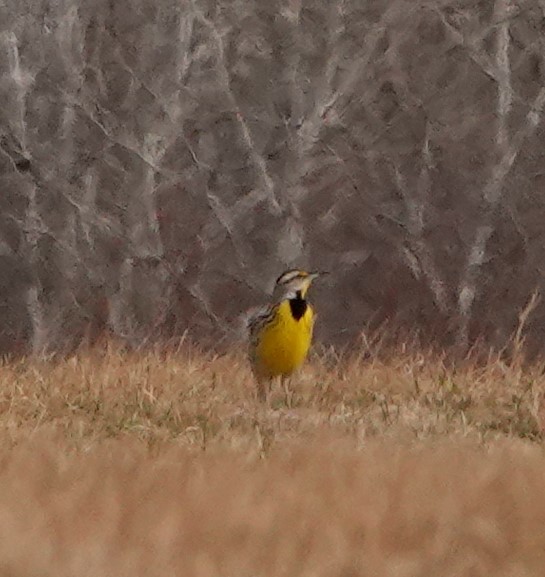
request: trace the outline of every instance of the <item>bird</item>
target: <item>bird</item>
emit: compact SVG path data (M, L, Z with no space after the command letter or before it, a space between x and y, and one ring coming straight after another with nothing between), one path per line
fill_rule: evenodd
M249 356L252 370L257 382L257 393L260 400L268 399L271 381L279 377L286 387L286 381L305 361L311 344L316 314L307 299L307 292L313 281L324 272L309 272L297 269L289 269L282 273L277 279L270 303L249 319L248 325L249 333Z

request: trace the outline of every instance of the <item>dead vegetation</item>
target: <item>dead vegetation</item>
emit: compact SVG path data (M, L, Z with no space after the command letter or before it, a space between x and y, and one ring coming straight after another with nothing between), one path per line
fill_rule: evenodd
M480 364L469 360L452 366L430 353L336 357L330 350L317 354L287 392L276 388L269 408L256 401L251 377L242 353L213 356L184 343L178 350L129 351L111 344L66 358L5 360L0 370L0 574L13 576L178 575L202 577L302 576L541 575L545 560L545 502L542 498L545 466L541 444L545 417L542 401L545 379L541 365L524 366L517 356L508 363L495 356Z
M2 575L36 577L183 575L189 577L289 576L336 577L367 575L402 577L430 575L455 576L542 576L543 566L545 507L543 492L545 461L541 449L512 439L485 449L472 443L426 442L412 446L390 442L369 441L359 452L344 444L277 447L265 461L224 453L193 453L179 448L150 453L128 441L108 443L87 453L70 453L57 444L23 446L4 455L0 475L0 571Z
M364 324L422 331L428 342L468 347L480 336L492 347L501 348L510 338L518 313L534 290L545 291L543 170L545 162L545 48L543 40L544 1L392 0L301 0L226 2L203 0L93 0L34 1L6 0L0 4L0 72L3 105L0 109L0 297L1 318L0 353L69 351L107 331L136 345L174 337L187 330L208 345L236 340L242 311L265 302L272 283L287 266L309 267L336 272L315 294L325 341L339 347L356 338ZM527 328L529 345L541 350L545 303L540 301ZM342 305L329 295L342 294Z
M128 436L151 446L165 442L200 450L229 448L263 455L271 448L292 438L305 439L325 433L355 442L358 446L375 437L403 438L408 441L436 437L471 437L485 442L504 437L540 441L543 433L542 394L545 384L542 364L524 367L518 358L508 363L496 355L481 363L468 360L451 366L434 354L400 352L394 356L371 355L366 358L353 354L341 359L330 350L316 355L300 375L293 379L288 390L275 388L269 408L256 401L254 384L243 354L235 352L225 355L206 354L186 343L177 350L153 349L135 352L114 345L92 349L62 360L34 358L6 361L0 369L0 438L10 445L47 430L59 435L76 448L92 446L104 440Z

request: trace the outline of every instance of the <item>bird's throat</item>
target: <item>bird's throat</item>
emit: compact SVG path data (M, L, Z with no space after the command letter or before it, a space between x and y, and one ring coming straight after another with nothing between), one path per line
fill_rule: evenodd
M303 317L307 309L308 304L306 300L302 296L300 291L297 291L296 297L289 300L290 305L291 313L294 319L298 321Z

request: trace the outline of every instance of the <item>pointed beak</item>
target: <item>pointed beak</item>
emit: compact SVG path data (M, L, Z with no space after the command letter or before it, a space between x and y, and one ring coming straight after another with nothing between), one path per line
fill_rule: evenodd
M323 276L329 274L328 272L324 271L316 271L309 273L309 276L310 280L313 280L321 276Z

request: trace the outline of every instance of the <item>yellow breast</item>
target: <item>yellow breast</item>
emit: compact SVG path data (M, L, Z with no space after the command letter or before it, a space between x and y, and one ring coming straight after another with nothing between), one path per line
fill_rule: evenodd
M285 300L279 305L275 320L269 323L263 330L256 348L256 359L258 372L265 377L272 377L282 375L287 376L294 372L304 362L311 344L314 320L314 315L312 307L308 305L302 317L296 320L292 314L289 301Z

